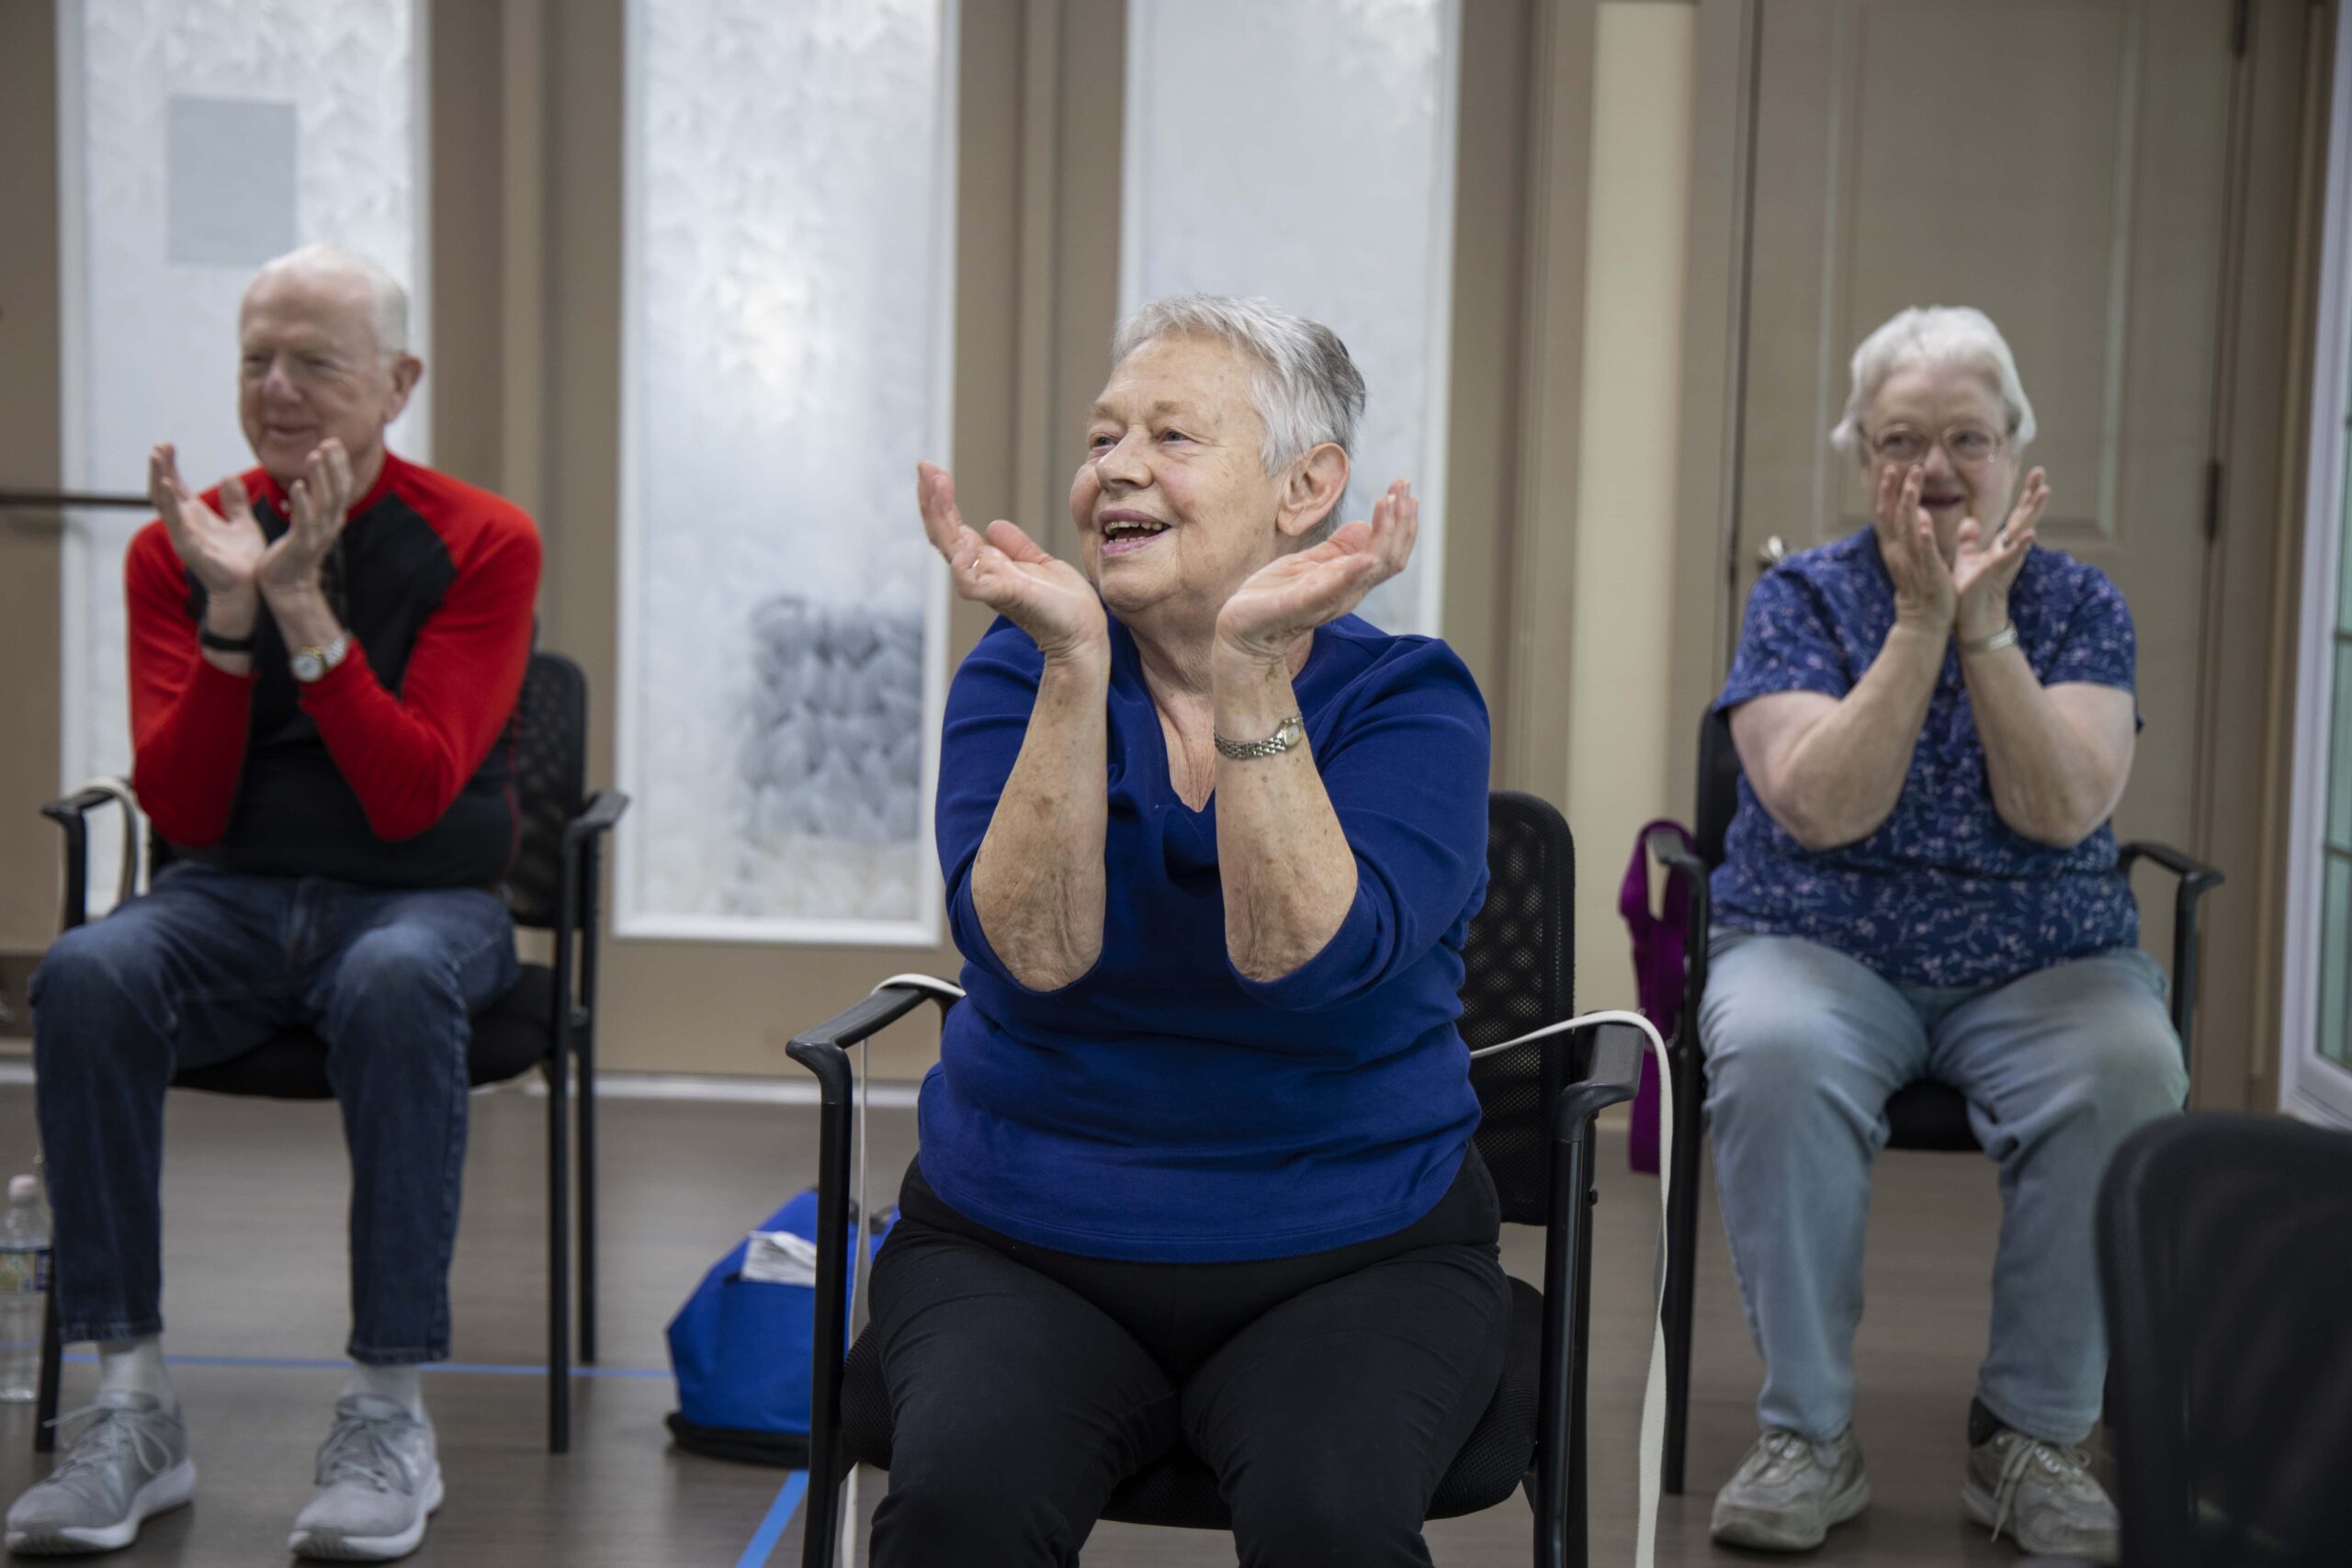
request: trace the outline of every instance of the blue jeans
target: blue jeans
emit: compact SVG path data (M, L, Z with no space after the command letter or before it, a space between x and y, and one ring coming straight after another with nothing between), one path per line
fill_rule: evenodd
M288 1025L312 1029L327 1047L327 1074L341 1107L354 1171L349 1228L354 1325L347 1353L362 1363L395 1366L446 1359L448 1352L447 1273L456 1231L468 1118L469 1017L501 997L518 977L511 919L499 897L475 889L386 890L309 878L264 877L182 863L166 869L149 893L59 938L33 978L38 1113L56 1219L54 1250L61 1331L65 1341L130 1339L161 1333L161 1183L164 1095L174 1073L237 1057Z
M1851 1348L1862 1308L1862 1256L1872 1160L1889 1135L1884 1106L1894 1090L1922 1076L1954 1087L1969 1100L1971 1127L1998 1168L2005 1216L1994 1266L1991 1346L1979 1375L1977 1396L2005 1424L2034 1437L2072 1444L2086 1438L2099 1412L2107 1358L2093 1235L2097 1190L2112 1153L2140 1125L2180 1111L2188 1085L2160 969L2139 950L2112 950L2051 966L2002 985L1974 989L1895 986L1847 954L1803 939L1730 931L1713 942L1700 1021L1719 1198L1749 1325L1767 1365L1759 1420L1826 1442L1850 1425L1854 1391Z

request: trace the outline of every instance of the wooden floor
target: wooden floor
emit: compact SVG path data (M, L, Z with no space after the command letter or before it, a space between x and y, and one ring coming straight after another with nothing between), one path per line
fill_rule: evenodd
M697 1459L672 1450L661 1419L673 1405L662 1330L705 1267L814 1173L814 1111L770 1106L609 1100L603 1109L605 1366L578 1381L576 1449L561 1459L544 1453L544 1181L543 1101L501 1092L478 1098L454 1287L456 1359L485 1370L433 1371L424 1385L440 1438L448 1496L415 1563L535 1565L737 1564L763 1560L750 1549L778 1496L783 1472ZM347 1183L334 1110L177 1094L171 1099L166 1195L167 1349L189 1418L201 1481L196 1505L155 1521L115 1563L239 1566L278 1560L334 1395L346 1319L342 1217ZM1871 1233L1858 1421L1877 1502L1811 1561L1903 1567L2018 1562L1962 1518L1958 1503L1968 1400L1988 1320L1986 1284L1998 1210L1990 1167L1975 1156L1905 1154L1882 1162ZM1593 1346L1592 1562L1631 1562L1636 1443L1657 1189L1623 1170L1622 1138L1604 1132ZM1712 1201L1702 1223L1690 1494L1667 1500L1660 1534L1661 1564L1762 1560L1710 1547L1705 1528L1712 1495L1751 1440L1758 1365L1742 1324ZM1518 1497L1485 1514L1430 1527L1437 1562L1464 1566L1528 1562L1530 1513ZM1104 1525L1085 1553L1091 1565L1232 1563L1227 1538ZM30 1410L0 1406L0 1494L11 1498L47 1466L29 1453ZM0 1166L28 1169L33 1139L29 1088L0 1085ZM893 1179L911 1150L911 1116L875 1111L874 1173ZM1514 1230L1505 1247L1512 1272L1540 1280L1540 1237ZM94 1378L86 1361L67 1366L66 1407L85 1402ZM798 1562L797 1517L765 1561ZM867 1473L860 1491L868 1510L883 1479Z

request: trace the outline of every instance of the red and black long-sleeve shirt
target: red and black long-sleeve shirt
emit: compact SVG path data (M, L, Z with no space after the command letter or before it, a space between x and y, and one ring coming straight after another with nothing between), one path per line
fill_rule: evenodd
M379 479L350 511L329 584L354 647L339 667L307 686L291 678L285 641L264 606L252 675L228 675L204 659L198 637L207 594L179 560L159 519L135 536L126 560L134 785L156 831L183 856L232 870L395 886L486 886L500 881L514 858L520 822L513 773L512 717L531 649L541 544L530 516L506 500L387 453ZM243 476L266 536L275 540L288 525L283 490L257 468Z

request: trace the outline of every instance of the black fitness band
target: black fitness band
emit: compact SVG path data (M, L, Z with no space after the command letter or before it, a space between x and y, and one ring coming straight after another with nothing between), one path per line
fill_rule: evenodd
M253 654L257 651L258 638L257 631L238 639L218 635L199 623L199 642L205 648L228 653Z

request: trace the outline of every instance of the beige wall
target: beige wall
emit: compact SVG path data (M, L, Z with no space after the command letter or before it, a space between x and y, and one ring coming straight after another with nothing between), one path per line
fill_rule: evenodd
M1577 993L1579 1009L1634 1005L1627 934L1615 908L1619 879L1638 827L1659 815L1688 817L1689 785L1669 776L1670 731L1677 718L1668 688L1676 612L1673 573L1679 462L1683 443L1681 368L1695 11L1686 5L1607 0L1598 9L1581 446L1609 459L1586 465L1579 483L1564 800L1577 841Z
M60 440L56 103L54 11L48 4L0 5L0 205L7 238L0 246L0 487L52 488L60 478ZM53 933L56 913L57 831L36 814L40 804L57 795L61 769L59 744L60 534L55 514L0 511L0 666L9 672L0 690L0 951L40 951Z

